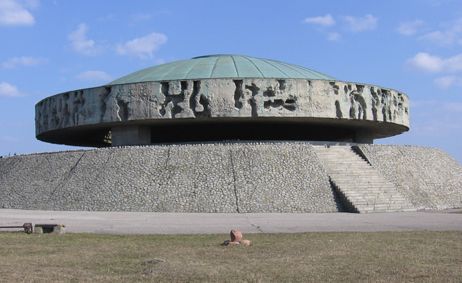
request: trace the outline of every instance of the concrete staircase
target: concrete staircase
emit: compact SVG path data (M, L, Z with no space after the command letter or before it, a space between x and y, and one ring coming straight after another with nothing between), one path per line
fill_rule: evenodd
M382 212L407 211L414 211L413 207L396 189L394 185L385 179L365 160L352 150L351 146L314 146L317 154L324 166L329 176L331 182L340 197L344 200L344 204L348 210L361 213Z

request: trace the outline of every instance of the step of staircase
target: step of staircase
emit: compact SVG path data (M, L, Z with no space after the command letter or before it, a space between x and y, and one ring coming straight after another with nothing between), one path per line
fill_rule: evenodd
M332 183L347 202L347 206L360 213L386 212L409 211L414 211L412 204L403 197L392 183L388 181L364 159L353 151L351 147L347 146L314 146L316 153L326 170Z

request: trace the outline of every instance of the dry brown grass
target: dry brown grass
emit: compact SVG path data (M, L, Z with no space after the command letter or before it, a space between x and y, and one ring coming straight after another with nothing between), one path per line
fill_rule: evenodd
M183 281L288 282L323 282L327 281L346 282L368 281L381 282L462 282L462 232L386 232L384 233L313 233L291 234L246 234L247 238L253 241L252 247L224 247L219 245L229 235L145 236L117 236L86 234L44 235L28 235L21 233L0 233L0 281L12 282L21 281L103 281L111 282L146 281L162 282Z

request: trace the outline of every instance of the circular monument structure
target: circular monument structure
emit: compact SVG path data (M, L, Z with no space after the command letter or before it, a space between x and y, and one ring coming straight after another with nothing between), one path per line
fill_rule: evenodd
M60 144L95 147L91 149L22 155L0 159L0 208L56 210L243 213L294 212L381 212L462 207L462 168L453 158L436 149L411 146L375 145L373 140L400 134L409 130L409 99L403 92L364 83L346 82L300 66L273 60L237 55L208 55L156 66L135 72L103 86L69 91L45 98L36 104L36 137L42 141Z
M278 61L238 55L207 55L148 68L120 78L104 86L70 91L46 98L36 104L36 132L38 140L62 144L85 146L99 146L142 145L160 143L236 140L299 140L357 142L371 143L375 139L396 135L409 130L408 101L407 95L395 90L367 84L339 81L330 76L302 67Z

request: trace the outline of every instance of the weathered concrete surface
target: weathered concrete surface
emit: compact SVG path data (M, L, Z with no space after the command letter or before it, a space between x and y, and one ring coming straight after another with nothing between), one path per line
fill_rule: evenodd
M373 140L371 139L395 135L409 130L409 102L406 94L393 90L371 85L337 81L293 79L206 79L162 82L147 82L105 86L68 92L49 97L36 104L36 134L38 139L55 143L104 145L110 143L110 128L125 125L156 125L170 121L215 121L221 119L241 122L266 119L285 118L280 121L297 121L307 123L327 123L351 129L352 127L361 128L356 134L365 136L356 139ZM66 133L75 128L84 131L93 131L89 137L96 140L85 140L83 134L76 135L73 139L66 139Z
M159 212L336 212L337 208L327 175L318 160L311 145L304 143L219 143L215 144L196 144L114 148L26 155L0 159L0 208L42 209L48 210L152 211Z
M462 207L462 168L460 164L446 153L438 149L413 146L372 145L358 145L365 156L373 166L382 173L384 177L394 184L401 194L405 196L417 209L437 209L458 208Z
M226 234L231 229L239 229L246 235L250 233L288 233L311 232L365 232L388 231L462 231L462 215L453 213L402 212L396 213L362 214L340 213L324 213L320 214L290 213L233 214L217 213L159 213L137 212L104 212L60 211L47 211L0 209L0 225L21 225L26 222L41 223L58 223L66 225L66 232L77 233L75 232L114 234L208 234L213 233Z
M340 207L329 182L329 176L311 144L304 142L271 142L259 143L244 142L232 143L193 144L111 148L25 155L0 159L0 208L60 210L114 211L191 212L242 212L337 212ZM364 145L360 146L376 170L396 186L397 190L418 209L462 208L462 171L459 164L441 151L421 147ZM358 179L360 183L366 180Z

